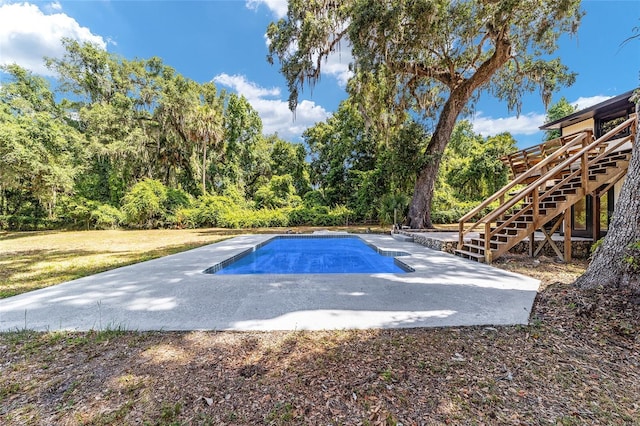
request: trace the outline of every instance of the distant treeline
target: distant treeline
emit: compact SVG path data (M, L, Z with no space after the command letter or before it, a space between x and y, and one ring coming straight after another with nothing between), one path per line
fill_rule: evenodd
M45 80L16 65L2 67L5 76L0 91L0 229L151 227L247 227L312 225L329 226L366 221L387 224L404 219L417 174L425 159L424 151L431 135L408 115L381 135L349 99L345 100L331 118L304 131L302 144L283 140L276 135L263 136L261 119L245 98L219 89L211 82L201 84L184 77L158 59L127 60L91 45L65 39L66 55L61 59L47 59L47 65L61 77L55 90ZM485 139L473 132L470 123L461 120L456 128L441 164L432 213L435 223L453 222L506 182L507 172L499 157L515 149L515 140L507 133Z

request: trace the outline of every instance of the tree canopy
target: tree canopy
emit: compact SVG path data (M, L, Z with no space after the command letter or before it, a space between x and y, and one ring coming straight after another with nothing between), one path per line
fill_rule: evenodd
M416 177L428 159L425 153L433 137L416 115L401 109L387 110L382 101L393 94L381 74L361 73L350 83L369 87L344 101L330 118L306 130L301 143L288 142L275 135L263 135L261 118L244 97L219 90L213 82L198 83L182 75L158 58L128 60L88 44L65 39L66 54L61 59L48 59L49 66L59 74L60 82L54 89L44 80L15 65L2 68L7 77L0 90L0 228L25 229L61 226L89 227L240 226L333 225L364 221L388 224L406 217L409 199ZM513 140L508 134L486 139L474 133L469 123L462 121L453 133L451 148L444 151L435 207L438 221L453 222L506 177L499 155L516 148Z
M270 25L267 32L270 42L270 61L279 60L282 73L287 80L290 92L289 105L295 110L299 94L305 85L313 85L320 77L322 66L327 57L341 49L351 48L353 55L355 76L348 89L364 101L359 106L372 121L373 125L383 128L388 125L388 114L398 117L393 111L413 111L423 117L435 119L435 129L423 156L424 162L415 184L409 217L412 227L431 227L430 213L434 187L441 158L457 119L484 91L506 102L509 107L519 111L522 94L538 89L545 103L549 102L552 93L562 86L573 82L574 76L558 58L551 58L561 34L576 32L582 14L579 9L580 0L529 0L475 1L426 0L411 2L396 0L373 2L366 0L349 0L340 2L291 0L286 17Z

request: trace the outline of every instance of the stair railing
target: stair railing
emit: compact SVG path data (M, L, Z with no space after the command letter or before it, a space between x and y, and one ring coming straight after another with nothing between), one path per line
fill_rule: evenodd
M635 128L634 123L637 118L634 113L630 118L593 142L589 143L591 132L587 131L578 134L564 146L498 191L460 219L459 226L459 248L464 244L464 236L473 230L479 225L484 225L484 243L485 259L488 264L492 261L490 246L491 238L526 212L533 209L533 221L537 221L539 204L554 191L576 176L581 175L581 189L584 195L588 184L588 168L592 165L627 142L634 142ZM492 230L491 224L520 202L524 202L529 196L531 201L501 225ZM483 209L496 200L500 200L500 206L465 230L465 224ZM513 188L540 171L540 177L513 195L508 202L504 203L504 197ZM615 140L614 144L608 144L609 140L628 127L630 127L629 135ZM572 173L563 175L561 180L550 189L546 189L547 182L554 179L559 175L568 171ZM582 148L565 159L561 161L562 154L582 143ZM543 173L545 167L555 162L555 166ZM544 193L540 196L540 187L544 187ZM571 167L579 162L581 167Z
M524 172L531 168L573 139L575 134L565 135L519 151L501 157L502 163L510 167L511 175L511 179L514 179Z
M568 151L580 144L590 136L592 132L586 131L575 135L573 139L568 142L561 148L557 150L540 162L533 166L525 172L521 174L473 209L465 215L459 221L459 229L460 233L459 242L459 248L462 245L464 236L475 229L480 222L476 222L469 228L465 230L464 225L481 211L495 201L499 200L501 205L503 205L505 196L515 187L522 184L527 180L534 176L543 175L546 167L553 163L557 164Z

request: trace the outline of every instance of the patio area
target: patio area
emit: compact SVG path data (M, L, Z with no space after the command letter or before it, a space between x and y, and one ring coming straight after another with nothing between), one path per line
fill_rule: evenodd
M177 254L113 270L9 298L0 300L0 332L29 329L45 331L118 329L135 330L302 330L427 327L526 324L539 286L538 280L466 260L410 242L396 240L389 235L365 234L358 237L382 250L408 252L401 260L416 271L405 274L212 275L203 271L269 239L274 235L245 235Z

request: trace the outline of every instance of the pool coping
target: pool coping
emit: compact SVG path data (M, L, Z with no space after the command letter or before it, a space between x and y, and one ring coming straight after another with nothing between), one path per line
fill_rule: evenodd
M539 280L459 258L414 243L395 240L388 234L357 234L358 237L382 250L408 252L402 261L414 269L413 273L347 274L222 275L203 274L204 270L274 236L274 233L240 236L184 252L108 271L39 290L0 300L0 331L33 330L96 330L110 328L133 330L298 330L429 327L526 324L539 286Z

